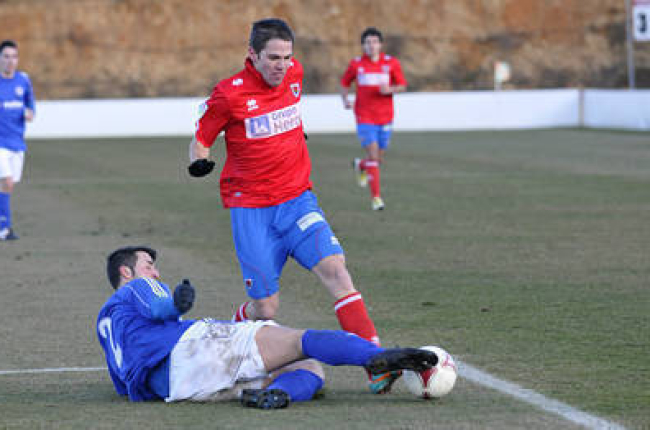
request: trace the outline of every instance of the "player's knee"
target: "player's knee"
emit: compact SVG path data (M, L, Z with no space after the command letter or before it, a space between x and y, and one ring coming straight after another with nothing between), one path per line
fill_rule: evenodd
M344 257L341 253L324 258L314 269L314 271L324 284L330 289L334 296L338 297L355 292L351 278L346 266Z
M0 179L0 192L6 193L10 193L9 194L13 192L14 184L13 180L9 177L4 178Z
M311 359L305 359L297 363L299 368L314 373L322 379L324 379L325 375L324 370L322 366L317 360Z

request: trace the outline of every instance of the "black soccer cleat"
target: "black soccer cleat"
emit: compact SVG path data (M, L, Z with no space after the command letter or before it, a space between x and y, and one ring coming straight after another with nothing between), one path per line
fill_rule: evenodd
M436 366L438 362L438 358L436 354L430 351L416 348L396 348L389 349L377 354L370 359L365 366L369 373L374 375L399 370L412 370L420 372Z
M285 408L289 405L290 401L289 395L285 391L278 389L246 389L242 391L241 402L242 406L263 409L265 410Z

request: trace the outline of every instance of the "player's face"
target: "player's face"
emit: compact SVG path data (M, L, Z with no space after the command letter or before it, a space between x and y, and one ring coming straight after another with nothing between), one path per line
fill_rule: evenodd
M18 53L17 49L9 46L4 48L0 54L0 73L5 77L13 77L18 65Z
M260 73L268 85L272 87L276 87L281 84L291 63L293 52L293 46L292 42L279 39L270 39L263 50L258 54L249 47L249 57L252 61L254 66Z
M139 251L135 253L137 258L134 268L134 278L141 277L145 277L152 278L156 279L160 277L159 273L151 256L147 253L143 251Z
M370 57L370 58L374 59L378 58L379 55L382 49L382 43L379 37L373 35L369 35L364 39L363 46L364 53Z

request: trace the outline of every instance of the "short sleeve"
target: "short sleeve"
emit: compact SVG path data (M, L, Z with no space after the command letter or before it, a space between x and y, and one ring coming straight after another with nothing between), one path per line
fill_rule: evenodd
M198 142L207 148L211 147L219 134L225 127L230 119L231 114L229 104L225 95L219 89L215 89L212 95L205 103L204 112L198 121L195 136Z
M404 76L400 62L396 58L393 61L393 67L391 67L391 78L392 84L396 85L407 86L407 82Z
M349 87L356 78L356 68L353 61L351 61L348 67L344 73L340 81L341 86L345 87Z

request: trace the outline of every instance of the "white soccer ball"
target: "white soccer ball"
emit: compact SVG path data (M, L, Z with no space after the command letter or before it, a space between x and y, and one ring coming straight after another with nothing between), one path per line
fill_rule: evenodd
M422 372L418 372L406 370L403 373L403 379L409 391L418 397L426 399L439 398L448 394L454 387L457 377L457 370L455 362L452 356L445 350L437 346L425 346L420 348L431 351L437 355L439 360L436 366Z

